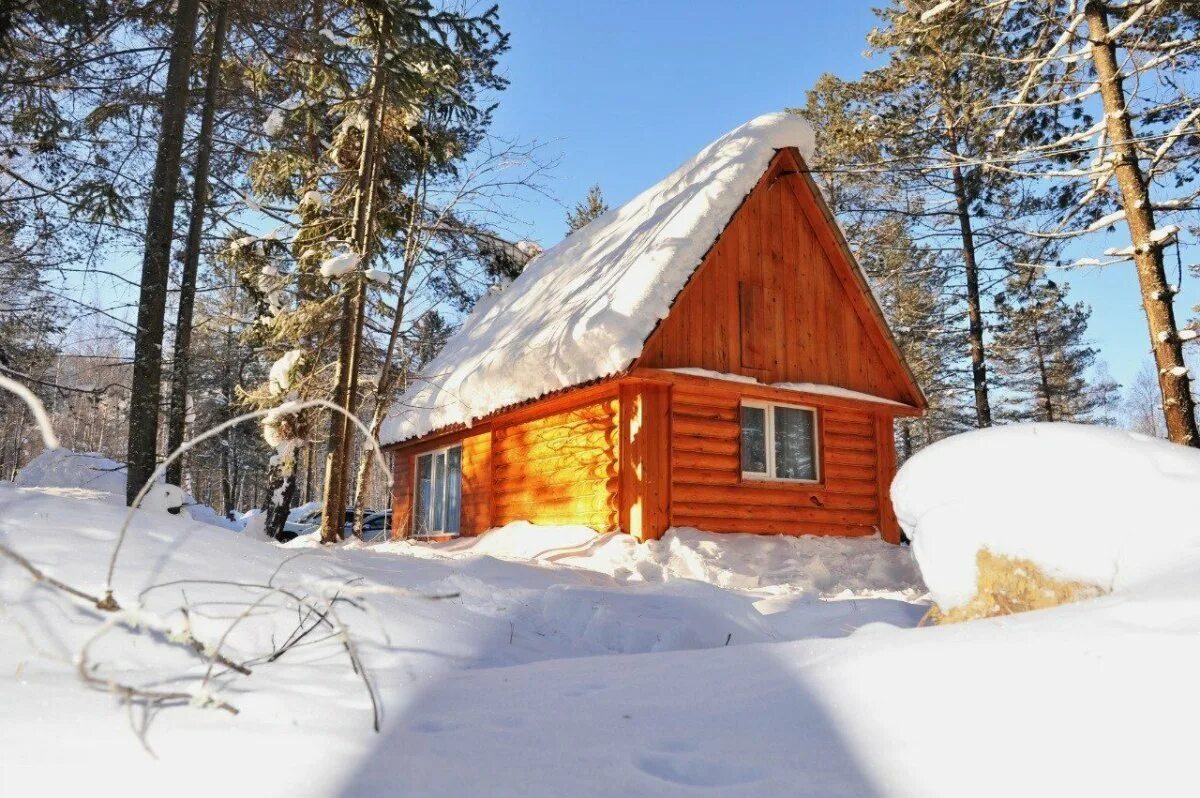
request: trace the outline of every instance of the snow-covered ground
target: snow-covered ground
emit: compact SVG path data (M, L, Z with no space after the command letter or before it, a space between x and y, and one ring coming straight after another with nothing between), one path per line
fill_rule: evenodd
M213 707L176 706L153 713L142 749L144 714L81 682L76 658L108 616L31 579L26 571L0 556L0 794L351 796L396 795L1176 795L1190 792L1194 778L1191 726L1200 714L1200 552L1183 544L1170 567L1089 601L1008 617L917 629L927 606L907 550L870 540L751 538L679 530L649 547L576 529L538 530L515 524L483 539L438 546L275 546L175 515L139 511L116 564L113 588L126 620L185 639L179 608L187 606L195 638L252 669L248 677L214 666L188 648L116 627L86 648L90 678L229 703L237 716ZM99 594L123 510L117 505L38 489L1 486L0 541L72 587ZM913 459L904 517L919 544L947 503L971 518L954 494L926 489L925 479L943 479L996 442L963 445L968 436ZM1066 470L1082 459L1146 456L1152 444L1125 436L1069 446L1058 433L1023 434L1025 455L1037 461L1052 447ZM1173 466L1138 488L1153 495L1108 493L1111 516L1176 489L1200 454L1157 449ZM1034 527L1051 491L1023 483L1024 473L996 468L995 493ZM1095 524L1083 479L1064 479L1055 501ZM342 642L342 630L364 665L382 711L380 733L373 732L371 702ZM313 630L273 662L263 658L309 626ZM333 632L320 621L334 595ZM1131 545L1154 530L1128 529ZM1009 509L972 497L992 513ZM1003 547L995 525L986 542Z

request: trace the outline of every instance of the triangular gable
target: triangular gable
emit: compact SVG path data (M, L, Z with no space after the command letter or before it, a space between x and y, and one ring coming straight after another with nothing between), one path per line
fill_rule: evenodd
M923 408L926 401L898 348L866 279L796 148L784 148L773 159L752 192L746 197L672 306L671 311L647 340L636 366L656 368L694 367L751 377L765 383L815 383L833 385Z

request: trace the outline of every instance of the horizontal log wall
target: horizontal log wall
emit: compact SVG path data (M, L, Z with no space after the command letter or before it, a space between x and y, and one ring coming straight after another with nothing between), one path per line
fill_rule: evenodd
M573 408L555 409L550 404L546 415L518 423L494 428L491 447L493 522L497 526L520 520L549 525L582 524L603 532L618 526L618 450L619 422L618 401L614 385L613 394Z
M671 522L673 526L691 526L712 531L832 535L873 535L880 519L876 421L871 413L843 408L817 408L821 471L820 484L803 484L742 479L740 461L740 397L736 390L715 385L710 389L675 384L671 409L671 457L672 461Z

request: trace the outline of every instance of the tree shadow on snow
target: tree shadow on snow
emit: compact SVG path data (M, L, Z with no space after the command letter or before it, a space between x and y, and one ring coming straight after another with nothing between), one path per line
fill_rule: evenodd
M864 747L885 745L886 733L851 741L818 693L805 681L794 664L814 657L809 651L767 643L629 655L577 656L502 667L476 667L398 685L377 673L385 704L384 727L369 753L354 765L337 794L347 798L383 795L593 796L624 795L697 795L875 796L882 793L859 758ZM495 640L479 640L479 651L490 649ZM543 634L526 627L516 634Z

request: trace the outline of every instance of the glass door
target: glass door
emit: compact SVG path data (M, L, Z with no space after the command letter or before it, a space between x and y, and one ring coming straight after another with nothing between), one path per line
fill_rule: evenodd
M460 532L461 498L462 491L461 476L462 445L418 455L416 463L413 530L415 536L456 535Z

